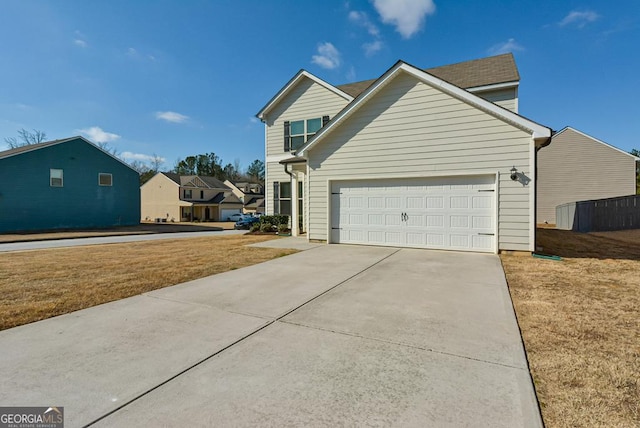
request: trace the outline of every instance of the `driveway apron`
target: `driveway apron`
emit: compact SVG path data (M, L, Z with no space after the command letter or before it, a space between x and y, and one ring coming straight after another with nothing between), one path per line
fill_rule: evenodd
M0 333L0 373L0 404L5 405L64 406L67 426L95 425L100 426L334 426L357 425L394 426L542 426L519 334L499 258L492 255L341 245L324 245L294 255L9 330Z

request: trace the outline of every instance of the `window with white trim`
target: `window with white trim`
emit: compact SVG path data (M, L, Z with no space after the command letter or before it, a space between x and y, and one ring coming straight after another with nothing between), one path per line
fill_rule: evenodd
M112 186L112 174L110 173L99 173L99 186Z
M284 181L282 182L274 182L274 214L291 215L292 213L292 205L291 181ZM298 181L298 213L300 217L302 217L303 199L303 181Z
M303 120L291 121L284 121L284 151L286 152L299 150L298 149L303 145L325 125L329 120L329 116L323 116L321 117Z
M63 170L61 169L50 169L50 186L53 187L63 187Z

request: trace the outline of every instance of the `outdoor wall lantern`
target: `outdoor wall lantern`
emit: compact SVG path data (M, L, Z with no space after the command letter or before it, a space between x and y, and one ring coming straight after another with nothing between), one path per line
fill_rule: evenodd
M518 180L517 170L514 165L514 167L510 170L511 174L510 176L511 180L516 181Z

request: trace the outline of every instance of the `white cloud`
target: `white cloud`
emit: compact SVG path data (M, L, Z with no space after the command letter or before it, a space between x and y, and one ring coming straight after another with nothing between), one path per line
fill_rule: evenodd
M136 160L144 162L148 162L155 161L157 157L153 155L142 154L125 151L119 156L124 159L130 161ZM164 163L166 159L159 156L157 159Z
M569 25L574 24L579 28L582 28L589 23L596 21L600 16L596 12L588 10L583 11L572 11L564 18L557 24L561 27Z
M370 43L366 43L362 45L365 51L365 55L367 56L371 56L381 50L383 46L383 42L379 40L377 40Z
M104 131L99 127L96 126L92 127L78 130L81 134L87 137L95 143L107 143L121 138L121 136L117 134Z
M186 122L189 118L188 116L175 112L169 111L163 112L156 112L155 116L157 120L162 120L173 123L182 123Z
M497 55L512 52L520 51L524 51L526 49L518 43L512 37L505 42L498 43L492 46L488 49L488 53L492 55Z
M436 7L433 0L373 0L374 6L384 23L394 25L403 38L408 39L410 38L421 29L426 16L435 13Z
M249 120L249 122L255 124L260 122L258 118L254 117L250 117Z
M83 48L89 47L88 46L88 44L86 40L87 39L85 35L81 32L77 30L73 32L75 36L73 42L76 46Z
M365 12L355 11L350 11L348 16L349 20L367 29L369 34L375 37L379 37L379 30L377 26L371 22L368 16Z
M324 68L329 69L334 69L340 66L341 62L340 54L338 50L329 42L319 44L317 51L319 55L312 55L312 62Z
M351 66L346 75L347 80L350 81L355 81L356 75L355 67Z

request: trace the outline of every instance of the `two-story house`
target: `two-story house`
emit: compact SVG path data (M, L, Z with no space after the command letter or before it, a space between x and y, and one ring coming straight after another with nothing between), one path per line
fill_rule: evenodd
M140 187L141 207L141 217L143 221L183 222L198 221L225 221L233 214L242 213L243 203L224 183L214 177L190 175L184 176L172 173L160 172Z
M551 130L518 114L519 74L512 54L507 54L424 70L400 61L377 79L335 86L304 70L299 71L256 115L266 126L266 212L292 215L292 234L306 233L308 239L328 242L496 252L500 250L534 251L535 233L535 150L550 142Z
M0 152L0 232L57 229L101 228L139 224L140 211L139 174L127 164L101 149L85 138L78 136L29 145Z
M243 202L243 213L248 214L264 214L264 210L265 206L264 201L264 188L262 184L253 182L232 182L229 180L225 180L224 184L231 189L235 196L236 196Z

